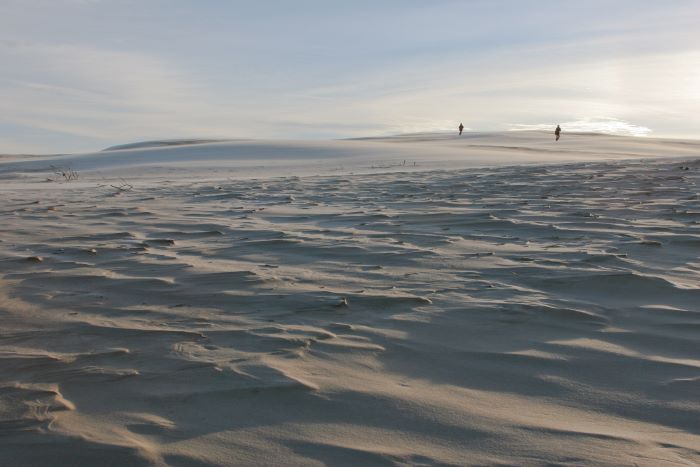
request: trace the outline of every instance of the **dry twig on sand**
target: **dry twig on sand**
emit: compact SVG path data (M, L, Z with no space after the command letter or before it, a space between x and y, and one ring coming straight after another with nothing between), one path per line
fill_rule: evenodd
M111 187L116 189L118 193L131 191L133 189L133 185L132 185L122 178L120 178L121 184L117 185L110 185Z
M50 167L55 175L63 177L64 181L69 182L73 180L78 180L79 176L78 172L70 168L71 167L66 168L58 167L51 165ZM52 179L48 179L52 181L57 181Z

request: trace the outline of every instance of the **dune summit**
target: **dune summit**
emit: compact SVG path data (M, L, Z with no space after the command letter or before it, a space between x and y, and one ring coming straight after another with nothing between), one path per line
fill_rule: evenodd
M498 133L466 133L461 136L428 133L390 137L324 141L205 140L189 139L141 142L112 147L94 153L59 155L29 158L17 157L11 160L0 160L0 177L7 173L45 173L51 166L69 167L87 176L101 173L106 175L150 179L162 177L223 177L244 178L294 175L301 176L348 173L376 173L390 171L456 170L461 168L588 161L697 155L699 143L691 140L671 140L624 137L590 133L568 134L555 145L552 134L538 131L514 131Z
M0 160L0 318L0 465L153 465L694 465L700 463L700 260L700 142L566 134L556 145L550 135L536 131L498 134L427 135L340 141L230 141L138 144L98 153ZM55 168L73 169L79 176L67 182Z

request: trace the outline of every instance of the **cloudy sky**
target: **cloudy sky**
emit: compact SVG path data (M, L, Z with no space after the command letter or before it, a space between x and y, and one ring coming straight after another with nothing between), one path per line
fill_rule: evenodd
M627 134L700 138L700 0L399 0L0 0L0 153L86 151L139 140L192 137L335 138L452 129L461 121L473 131L548 128L560 122L565 129L604 130Z

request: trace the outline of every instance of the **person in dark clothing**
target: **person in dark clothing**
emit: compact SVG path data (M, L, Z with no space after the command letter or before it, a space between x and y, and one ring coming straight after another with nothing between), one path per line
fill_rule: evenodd
M459 132L459 135L463 135L462 134L464 127L462 123L461 122L458 128Z
M561 129L559 125L558 124L555 130L555 140L558 141L560 139Z

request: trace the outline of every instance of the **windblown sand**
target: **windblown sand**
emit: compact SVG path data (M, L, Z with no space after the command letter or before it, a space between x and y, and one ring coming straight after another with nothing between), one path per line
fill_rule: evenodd
M0 462L3 466L190 465L698 465L700 454L700 144L581 135L556 147L546 134L490 136L491 145L446 138L327 143L312 159L295 165L273 155L286 150L283 143L214 143L36 159L0 162L0 319ZM48 166L66 164L80 172L80 180L61 184ZM120 193L116 187L127 174L134 188ZM302 160L304 145L288 146ZM199 156L213 150L217 164ZM484 157L459 159L459 151ZM273 156L259 158L263 144ZM356 146L362 157L342 151Z

